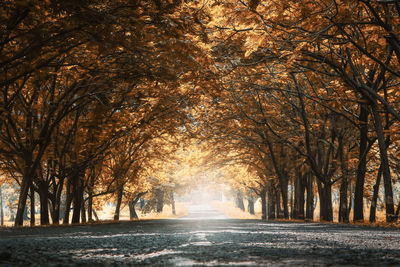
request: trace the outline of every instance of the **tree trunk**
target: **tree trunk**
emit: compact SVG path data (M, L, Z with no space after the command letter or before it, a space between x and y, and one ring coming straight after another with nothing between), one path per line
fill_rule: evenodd
M369 222L372 223L376 222L376 210L377 202L381 180L382 172L382 168L380 167L378 171L376 182L373 188L373 196L371 201L370 210Z
M175 192L171 191L171 199L172 213L174 215L176 215L176 209L175 204L174 193Z
M138 216L135 209L135 204L136 206L137 200L135 203L132 199L130 202L129 200L128 207L129 205L130 220L135 220L140 218Z
M64 185L64 178L60 178L59 181L58 187L56 188L55 195L55 202L53 207L52 214L53 224L59 224L60 218L61 202L61 198Z
M139 218L136 212L135 207L135 206L140 199L141 201L141 197L147 193L147 191L145 192L138 193L136 197L129 201L128 205L129 207L130 216L130 220L132 220L139 219Z
M274 190L271 185L268 190L268 219L271 220L275 219L276 217L276 197L275 190Z
M313 180L313 176L309 173L307 173L306 176L306 186L307 192L306 211L306 219L312 221L314 217L313 218L314 212L314 201Z
M342 182L340 188L340 200L339 204L338 221L347 223L349 222L348 209L348 194L347 196L348 188L348 181L347 177L343 177L342 180Z
M98 220L99 222L99 218L95 210L96 209L92 209L93 214L97 222Z
M82 223L86 223L86 213L85 202L82 194L82 198L81 211L81 221Z
M80 222L81 214L81 210L83 199L83 182L79 174L75 174L73 186L73 211L71 223L78 223Z
M93 200L91 196L90 195L89 193L88 202L87 212L88 214L88 222L92 222L94 221L93 218Z
M354 194L353 190L353 186L350 182L349 186L350 184L349 191L349 204L347 210L347 215L349 218L350 220L350 216L351 210L352 210L354 205L353 206Z
M50 223L49 214L49 199L48 194L49 196L49 190L48 185L47 183L42 181L38 186L39 188L40 209L40 224L43 225L47 225Z
M0 186L0 225L3 226L4 224L4 215L3 200L2 190L2 186Z
M367 104L360 104L360 110L359 119L361 126L359 131L360 133L359 163L358 161L356 183L355 187L354 208L354 212L353 221L363 221L364 219L363 213L364 185L367 160L366 162L368 147L367 143L368 141L368 119L369 113Z
M30 211L31 215L30 220L30 226L34 226L35 224L35 194L34 190L33 183L31 183L30 188Z
M318 180L317 181L318 188L320 203L320 221L327 221L329 222L333 221L332 205L332 201L331 184L327 183L324 184Z
M378 142L381 162L382 172L384 183L384 191L386 207L386 222L393 222L397 220L397 218L394 212L393 192L392 185L392 181L390 172L389 161L387 153L386 143L384 134L382 124L381 118L378 112L376 102L371 106L374 119Z
M290 218L289 217L288 204L288 182L287 178L284 178L283 181L280 181L280 191L281 193L283 210L283 214L280 216L286 219Z
M67 182L66 194L65 207L64 213L63 224L68 224L69 222L69 218L71 206L72 200L72 182L70 177Z
M30 185L32 179L30 171L27 167L26 169L28 170L25 170L21 184L20 188L20 192L19 194L17 210L15 218L15 226L23 226L25 207L26 209L26 203Z
M93 221L93 191L95 179L94 180L95 176L94 171L92 168L91 174L89 178L88 196L88 205L87 209L88 213L88 221L91 222Z
M262 215L261 219L264 220L268 219L267 218L267 207L266 196L266 192L265 188L263 189L262 190L260 195L261 201L262 208L261 206L262 211Z
M123 189L124 191L123 187L120 187L117 192L117 200L116 207L114 215L114 220L119 220L120 216L120 210L122 201L123 193Z
M161 213L163 211L164 201L164 191L160 189L158 189L156 195L156 211L157 213Z
M284 214L283 210L281 206L281 195L282 197L281 191L282 190L278 189L274 192L276 193L276 198L275 202L276 204L276 208L277 218L282 219L280 218L284 218Z
M242 210L243 211L245 211L244 203L242 193L239 191L237 191L236 194L236 207Z
M254 205L254 198L252 194L250 192L248 195L248 212L253 215L255 214Z
M306 186L305 185L304 176L299 173L298 173L294 183L294 204L293 215L292 215L294 219L304 219L305 217L305 211L304 209L305 199L304 195Z

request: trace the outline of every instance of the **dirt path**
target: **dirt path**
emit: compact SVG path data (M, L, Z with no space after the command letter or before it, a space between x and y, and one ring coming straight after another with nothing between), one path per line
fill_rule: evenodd
M144 265L173 266L214 266L232 265L253 266L263 265L280 266L314 265L319 266L366 265L371 266L400 265L400 231L396 230L314 223L298 223L264 222L256 220L243 220L187 218L183 220L155 220L117 223L100 225L46 227L42 228L0 229L0 266L140 266Z

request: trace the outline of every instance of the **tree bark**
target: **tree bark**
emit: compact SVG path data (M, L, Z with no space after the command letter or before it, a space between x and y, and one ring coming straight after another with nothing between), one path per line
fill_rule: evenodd
M156 211L157 213L161 213L163 211L164 203L164 191L160 189L158 189L156 195Z
M70 177L67 182L66 194L65 207L64 213L63 224L68 224L69 222L69 218L71 206L72 200L72 182Z
M83 196L82 197L81 212L81 221L82 223L86 223L86 213L85 202Z
M332 204L332 199L331 184L327 183L323 183L318 180L317 181L318 189L320 201L320 221L326 221L330 222L333 221Z
M273 189L271 185L268 190L268 220L274 220L276 217L276 194L274 189Z
M236 207L242 210L243 211L245 211L244 203L242 193L239 191L237 191L236 194Z
M136 212L135 207L136 203L140 200L143 195L147 194L147 190L146 192L142 192L138 194L137 195L136 197L129 201L128 206L129 206L130 216L130 220L132 220L139 219L139 218Z
M88 185L89 183L88 190L88 205L87 209L88 213L88 221L91 222L93 221L93 191L95 179L94 180L95 176L93 168L91 171L91 174L89 178L90 179Z
M23 178L21 183L19 196L17 210L15 218L15 226L23 226L25 208L30 185L32 181L32 177L30 171L31 170L27 168L24 172Z
M267 207L266 196L266 192L265 188L263 189L262 190L260 195L261 201L262 208L261 206L262 211L262 215L261 219L264 220L268 219L267 218Z
M4 224L4 212L3 201L2 186L0 186L0 225L3 226Z
M313 176L310 174L312 173L307 173L306 176L306 188L307 192L306 211L306 219L312 221L314 218L314 201L313 180Z
M294 183L294 205L292 217L295 219L304 219L305 217L305 211L304 209L305 199L304 195L306 186L305 185L304 176L299 173L298 173Z
M376 210L377 202L381 180L382 174L382 168L380 167L378 171L376 182L373 188L373 196L371 201L370 210L369 222L372 223L376 222Z
M73 189L73 211L71 223L78 223L80 222L81 214L81 210L83 199L83 193L84 189L83 186L83 182L80 176L81 175L77 173L74 178Z
M387 153L386 143L382 125L382 121L377 109L378 108L376 102L371 106L374 119L378 142L381 162L382 172L384 183L384 190L386 209L386 222L393 222L397 220L397 217L394 212L393 192L392 185L392 181L390 171L389 161Z
M33 183L31 183L30 188L30 211L31 215L30 220L30 226L34 226L35 224L35 193Z
M50 223L49 216L49 191L48 184L45 182L43 181L38 184L39 189L40 209L40 224L43 225L47 225Z
M137 200L136 202L132 201L131 200L128 204L129 208L130 218L130 220L134 220L139 219L139 218L135 209L135 204L136 206Z
M123 187L120 187L117 192L117 199L115 211L114 216L114 220L119 220L120 216L120 210L122 201L123 193L123 189L124 191Z
M254 205L254 198L252 194L250 192L248 195L248 212L253 215L255 214Z
M174 193L175 192L171 191L171 199L172 213L174 215L176 215L176 209L175 204Z
M55 203L53 203L53 207L52 214L53 224L59 224L60 218L61 202L61 198L64 185L64 178L60 178L58 184L54 193L55 193Z
M347 177L343 177L342 180L340 188L340 200L339 204L338 221L347 223L349 222L348 205L348 181Z
M360 137L359 160L357 169L357 173L355 189L354 206L354 212L353 221L364 221L363 208L363 201L364 197L363 193L364 191L365 175L366 171L368 146L368 120L369 112L367 104L361 104L360 109L359 120L361 124L360 131L359 129Z

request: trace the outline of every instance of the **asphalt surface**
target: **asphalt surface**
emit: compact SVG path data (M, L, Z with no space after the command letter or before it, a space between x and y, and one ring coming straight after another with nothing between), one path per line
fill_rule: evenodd
M229 266L352 266L356 265L369 266L400 266L400 231L395 229L372 228L331 224L308 223L267 222L256 220L232 220L206 207L199 206L191 209L187 217L179 220L152 220L76 226L43 227L14 229L10 228L0 229L0 266Z

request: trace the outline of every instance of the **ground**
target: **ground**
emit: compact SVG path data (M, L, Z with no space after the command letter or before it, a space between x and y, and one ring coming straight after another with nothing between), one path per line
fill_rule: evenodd
M25 228L5 228L0 230L0 266L141 266L145 265L172 266L221 266L228 265L257 266L261 265L282 266L321 266L366 265L371 266L400 265L400 231L396 229L374 228L348 225L289 222L268 222L257 220L238 220L228 219L207 207L190 207L188 216L181 219L163 220L127 221L116 223L89 225Z

